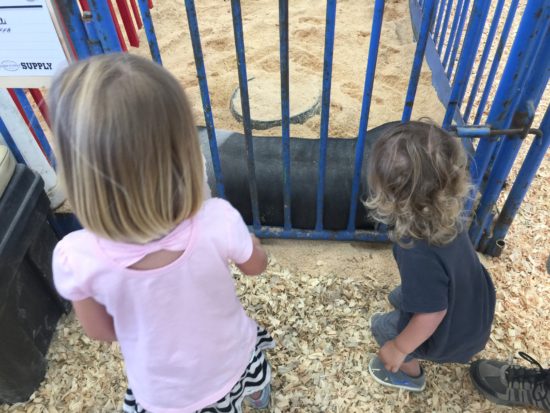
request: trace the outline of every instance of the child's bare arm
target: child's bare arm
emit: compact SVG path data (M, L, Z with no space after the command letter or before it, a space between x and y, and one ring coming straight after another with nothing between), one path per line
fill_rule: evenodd
M445 317L447 310L443 310L438 312L428 313L418 313L413 316L403 331L393 340L386 342L379 352L379 357L384 363L386 369L393 372L397 372L401 366L406 356L414 351L432 335Z
M442 310L442 311L431 313L418 313L413 315L413 316L403 331L396 337L395 342L399 350L408 354L410 354L430 337L431 337L444 318L448 310Z
M265 271L268 262L267 255L262 247L258 238L251 234L252 239L253 243L253 251L251 256L249 260L241 264L237 264L237 267L246 275L258 275Z
M80 301L76 301L72 302L76 315L82 326L85 332L90 338L101 341L112 342L117 340L112 317L108 314L104 306L100 304L92 298L88 298Z

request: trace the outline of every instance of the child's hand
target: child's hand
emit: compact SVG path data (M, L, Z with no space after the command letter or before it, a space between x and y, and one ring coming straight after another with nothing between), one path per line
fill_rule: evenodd
M398 372L405 359L407 355L398 349L394 341L390 340L391 341L386 342L379 351L378 356L383 363L386 369L387 370L394 373Z

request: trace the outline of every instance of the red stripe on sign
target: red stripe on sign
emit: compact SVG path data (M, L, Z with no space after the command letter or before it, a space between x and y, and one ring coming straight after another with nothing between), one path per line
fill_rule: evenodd
M148 5L149 9L152 9L153 7L153 2L152 0L148 0Z
M46 157L47 157L45 152L36 134L35 133L30 121L26 115L25 111L23 110L22 106L17 97L15 93L12 89L7 89L20 114L27 125L37 144L44 155Z
M126 52L128 50L122 34L114 8L111 0L108 0L108 4L110 12L117 34L118 39L122 50Z
M90 8L87 0L79 0L80 5L82 9L82 11L89 12L90 10Z
M34 101L38 107L45 121L50 128L51 128L51 126L49 120L48 110L46 102L44 99L40 89L29 89L29 91Z
M143 25L142 22L138 6L137 5L136 0L130 0L131 6L133 13L138 29L141 29Z
M116 0L117 4L124 27L129 41L130 45L134 47L139 47L139 39L135 28L133 22L132 18L131 13L126 0Z

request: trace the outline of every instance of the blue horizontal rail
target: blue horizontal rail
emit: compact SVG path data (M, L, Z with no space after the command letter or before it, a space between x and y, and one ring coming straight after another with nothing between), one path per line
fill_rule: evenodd
M266 238L300 239L309 240L324 240L347 241L387 242L390 240L387 232L375 231L366 231L360 230L348 231L306 230L293 229L291 230L285 230L278 227L263 227L259 230L250 229L259 237Z

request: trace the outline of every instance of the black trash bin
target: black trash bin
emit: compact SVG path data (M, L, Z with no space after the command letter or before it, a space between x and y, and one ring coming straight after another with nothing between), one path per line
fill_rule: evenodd
M53 285L51 263L53 250L58 240L48 221L50 214L50 204L41 178L24 165L17 165L14 174L0 199L0 401L12 403L28 400L44 378L46 365L45 355L59 318L66 308L65 304L56 293Z

